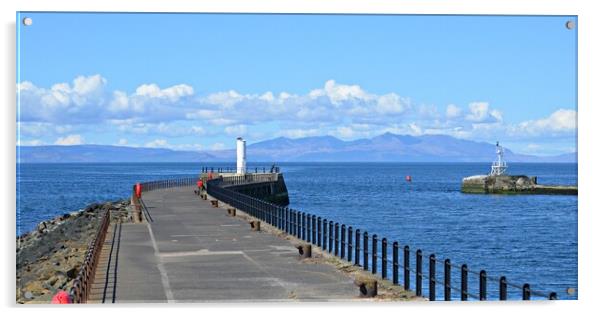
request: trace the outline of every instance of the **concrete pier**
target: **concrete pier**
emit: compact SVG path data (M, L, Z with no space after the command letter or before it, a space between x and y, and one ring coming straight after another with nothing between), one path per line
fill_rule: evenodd
M295 244L281 236L265 231L252 231L247 221L242 219L239 211L236 217L228 216L227 206L222 204L217 208L193 193L194 188L189 186L150 191L143 194L142 200L146 207L146 223L126 223L113 227L107 237L102 257L104 265L99 266L93 288L92 302L226 302L247 301L260 302L283 301L321 301L360 300L358 289L350 276L332 265L311 259L302 259Z

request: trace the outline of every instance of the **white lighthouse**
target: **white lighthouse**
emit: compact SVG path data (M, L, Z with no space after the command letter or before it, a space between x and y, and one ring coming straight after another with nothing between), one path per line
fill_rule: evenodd
M246 171L246 142L242 137L238 137L237 140L237 174L245 175Z
M503 158L504 154L504 152L503 147L499 145L499 142L496 143L496 148L497 160L493 162L491 168L490 175L496 176L505 174L507 167L507 165Z

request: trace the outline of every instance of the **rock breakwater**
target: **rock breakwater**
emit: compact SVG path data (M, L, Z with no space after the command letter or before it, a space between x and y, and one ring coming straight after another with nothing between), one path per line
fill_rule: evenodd
M100 204L96 203L87 206L84 210L64 214L38 224L36 229L16 238L16 269L17 303L49 303L53 295L60 290L69 291L81 267L89 243L94 237L100 224L101 216L107 210L111 210L111 222L121 221L126 222L130 220L127 209L129 205L129 200L124 200Z

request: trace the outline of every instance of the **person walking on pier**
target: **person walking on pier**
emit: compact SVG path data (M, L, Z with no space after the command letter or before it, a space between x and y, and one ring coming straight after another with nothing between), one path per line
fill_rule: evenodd
M198 195L200 195L203 189L203 181L204 180L200 179L197 181Z

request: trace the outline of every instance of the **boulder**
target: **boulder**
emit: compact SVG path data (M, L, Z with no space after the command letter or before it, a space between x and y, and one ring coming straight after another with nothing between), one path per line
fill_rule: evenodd
M73 268L66 271L66 276L70 279L75 279L77 276L77 272L78 274L77 268Z
M44 222L39 223L37 227L37 232L41 234L45 233L47 230L47 226L46 222L42 221Z

